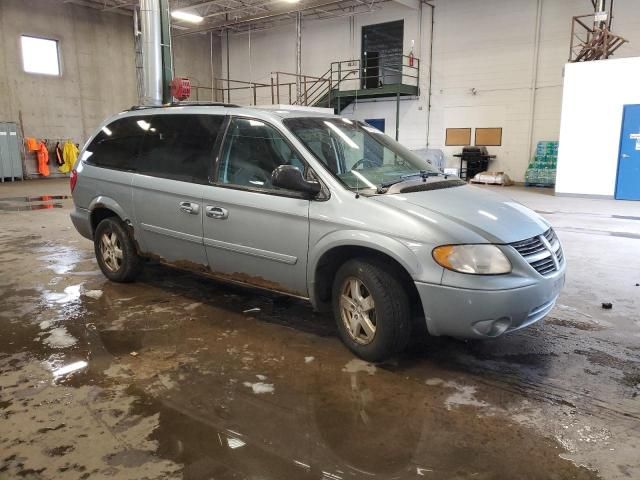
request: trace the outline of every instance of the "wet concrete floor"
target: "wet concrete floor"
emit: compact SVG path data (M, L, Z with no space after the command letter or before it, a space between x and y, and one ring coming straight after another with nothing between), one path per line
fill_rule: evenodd
M416 341L408 353L377 366L355 359L339 342L331 317L312 313L306 303L223 284L151 264L136 284L112 284L102 276L93 257L92 244L79 236L68 221L70 199L53 198L62 208L9 210L0 208L0 478L235 479L549 479L640 478L640 249L640 203L555 198L543 190L498 189L543 213L556 227L569 262L567 284L558 305L543 324L490 342L467 342L437 338ZM67 183L48 181L0 188L0 204L23 206L53 202L6 198L67 194ZM612 311L600 308L605 301L614 303Z

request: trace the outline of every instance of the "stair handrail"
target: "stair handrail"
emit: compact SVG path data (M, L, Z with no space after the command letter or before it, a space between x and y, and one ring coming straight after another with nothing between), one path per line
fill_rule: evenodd
M308 98L312 96L321 88L323 88L322 92L323 91L329 89L330 79L327 75L330 75L331 70L330 67L327 71L307 88L306 88L304 97L306 100L306 105L308 106L310 102L309 102Z

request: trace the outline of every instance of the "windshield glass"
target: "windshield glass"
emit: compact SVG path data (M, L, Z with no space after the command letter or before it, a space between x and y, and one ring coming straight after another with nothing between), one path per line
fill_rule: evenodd
M395 182L413 174L438 174L439 170L375 128L362 123L344 118L314 117L316 118L292 118L284 120L285 124L308 149L338 178L350 189L377 189L387 182Z

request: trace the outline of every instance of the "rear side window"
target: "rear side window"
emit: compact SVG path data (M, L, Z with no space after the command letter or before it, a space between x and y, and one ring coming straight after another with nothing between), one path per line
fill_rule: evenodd
M148 123L148 117L128 117L117 120L102 128L85 151L83 159L86 163L102 167L124 170L135 170L135 160L143 137L146 132L145 127Z
M214 145L224 122L224 116L210 115L180 114L153 115L146 126L146 134L143 141L136 168L139 173L184 181L199 183L207 183L209 174L215 158Z

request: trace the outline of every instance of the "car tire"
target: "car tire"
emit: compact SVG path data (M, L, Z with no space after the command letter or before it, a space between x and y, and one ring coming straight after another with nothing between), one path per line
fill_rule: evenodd
M97 261L103 274L110 280L116 282L130 282L134 281L141 271L143 263L142 259L138 254L134 243L125 224L118 217L108 217L101 221L96 228L94 235L94 249Z
M351 351L364 360L372 362L382 361L405 349L409 342L411 330L411 311L409 297L393 266L381 261L366 259L354 259L346 262L338 269L334 281L332 295L333 309L339 333L342 340Z

